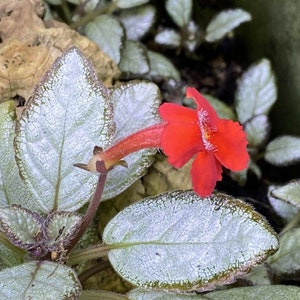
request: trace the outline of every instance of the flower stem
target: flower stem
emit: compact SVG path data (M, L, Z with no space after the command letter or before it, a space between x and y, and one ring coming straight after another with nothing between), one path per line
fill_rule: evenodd
M66 250L70 251L77 243L81 237L88 227L91 221L94 217L98 208L105 185L106 180L108 171L105 167L104 162L102 161L97 161L96 164L96 168L99 173L98 181L97 184L95 192L86 212L81 224L79 230L74 238Z

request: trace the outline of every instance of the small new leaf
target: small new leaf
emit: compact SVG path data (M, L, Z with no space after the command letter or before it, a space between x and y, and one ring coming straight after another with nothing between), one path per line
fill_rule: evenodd
M164 29L164 30L158 33L155 37L155 41L159 44L165 45L169 47L175 48L180 46L181 42L181 38L180 34L176 31L172 29Z
M122 71L126 73L133 74L137 74L141 75L146 73L150 70L146 49L141 43L132 41L126 41L125 46L122 52L122 55L121 60L119 66L121 70Z
M300 209L300 180L293 180L285 185L277 187L276 187L271 191L271 195L276 198L284 201L291 204L299 209Z
M276 213L278 215L287 222L291 221L296 215L299 211L295 206L288 203L284 200L279 199L273 196L272 194L273 190L275 190L281 186L278 186L270 185L268 189L268 194L267 194L269 202Z
M185 25L187 25L191 18L192 6L192 1L190 0L167 0L165 6L168 13L172 18L178 27L182 27Z
M162 55L158 53L148 50L148 56L150 64L150 71L147 75L146 77L150 79L156 78L160 78L167 79L172 78L176 80L180 80L180 74L178 70L177 70L169 59Z
M285 166L290 165L296 163L300 161L300 137L289 136L285 135L287 136L282 136L278 137L273 140L267 145L264 157L268 162L274 165L279 166Z
M82 219L82 217L74 213L64 212L54 212L48 216L44 224L45 228L44 229L47 240L47 243L49 250L55 250L61 247L66 248L71 240L76 234L79 229Z
M124 29L118 21L112 17L108 15L100 15L87 24L84 29L86 36L96 43L100 49L113 59L117 64L120 62L121 56L121 50L123 43L124 33Z
M42 227L43 221L41 217L36 213L30 211L17 205L15 205L8 207L0 208L0 222L3 229L6 235L13 245L20 247L24 249L28 249L32 248L32 246L37 244L41 240L42 236Z
M126 32L126 36L128 40L138 41L140 39L149 31L154 22L155 16L155 7L151 5L142 6L138 7L132 9L122 10L120 14L120 20L124 27Z
M222 38L228 33L238 26L242 23L251 20L251 15L247 12L241 9L231 9L229 10L223 11L218 14L208 25L206 29L206 34L205 39L209 42L213 42Z
M270 61L266 59L262 59L262 60L248 69L242 76L239 83L235 97L236 107L238 117L239 121L243 124L250 120L252 118L258 115L264 114L268 114L272 106L275 102L277 98L277 90L275 81L275 77L271 68Z

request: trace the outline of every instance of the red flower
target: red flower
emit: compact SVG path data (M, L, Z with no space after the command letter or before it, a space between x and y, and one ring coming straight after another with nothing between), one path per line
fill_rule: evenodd
M231 120L220 119L214 109L204 97L194 88L187 88L186 94L188 98L193 98L197 105L196 110L169 103L162 104L159 110L160 116L166 122L161 139L161 148L168 157L169 163L175 167L180 168L193 157L196 156L191 169L192 184L194 189L200 196L204 197L211 194L217 182L222 179L222 166L233 171L241 171L248 166L249 156L246 148L247 144L246 135L240 124Z

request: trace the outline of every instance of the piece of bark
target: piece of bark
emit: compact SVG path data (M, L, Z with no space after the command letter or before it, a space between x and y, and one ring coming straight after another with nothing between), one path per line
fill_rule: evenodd
M65 24L56 21L44 23L42 18L44 14L44 8L43 1L39 0L12 0L0 2L0 83L1 102L20 97L27 101L33 93L35 87L40 81L43 75L49 70L56 58L72 46L78 47L88 59L90 59L95 68L96 73L99 79L103 81L108 86L112 84L113 79L119 78L120 72L116 64L110 57L100 50L95 43L71 29Z

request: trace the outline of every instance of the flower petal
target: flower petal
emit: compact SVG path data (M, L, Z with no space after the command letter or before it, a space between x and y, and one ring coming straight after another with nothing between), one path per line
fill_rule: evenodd
M217 130L212 137L211 142L215 145L217 149L214 154L218 161L225 167L233 171L241 171L248 166L249 159L249 155L247 151L247 140L246 135L241 125L237 122L233 122L232 120L228 120L220 119L217 126Z
M163 103L159 108L159 113L161 117L164 121L170 122L191 123L197 123L198 119L196 111L192 109L176 104L172 103Z
M203 151L198 153L192 165L191 172L192 182L194 191L198 193L202 197L210 196L216 184L216 182L222 179L222 167L220 163L216 160L212 152Z
M211 126L215 126L216 122L220 119L219 118L216 112L207 99L202 96L195 88L188 87L186 90L186 97L189 98L193 98L197 105L197 111L202 110L206 112L207 112L208 116L207 116L210 121Z
M203 144L200 135L200 131L197 125L189 124L184 124L184 125L176 123L167 123L161 137L161 147L164 153L168 156L168 160L170 164L177 168L182 166L198 152L203 149Z

